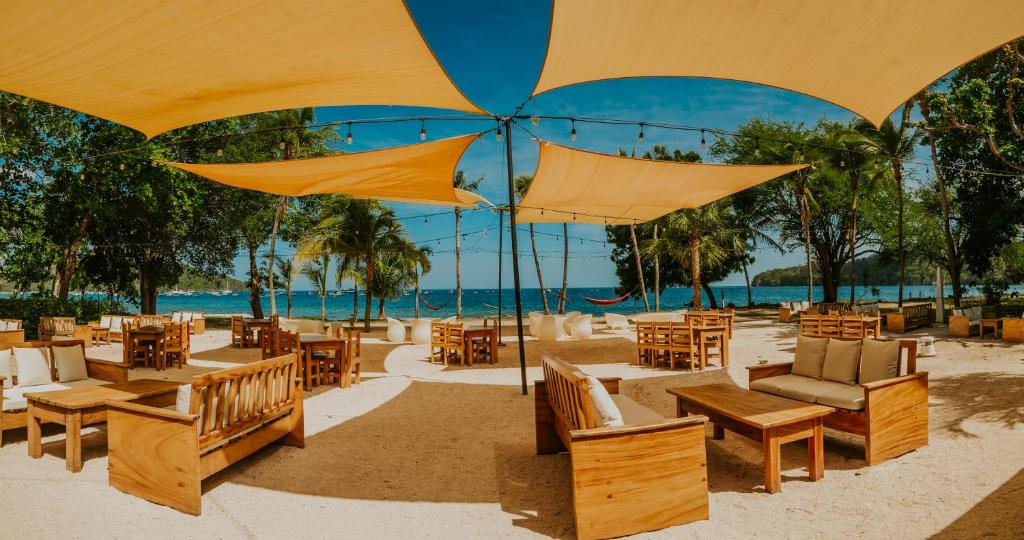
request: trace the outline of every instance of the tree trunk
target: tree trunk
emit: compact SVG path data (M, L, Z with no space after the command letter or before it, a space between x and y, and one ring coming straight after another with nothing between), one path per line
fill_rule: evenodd
M287 312L287 317L292 319L293 308L293 304L292 285L291 276L288 276L288 280L286 284Z
M326 322L326 290L320 294L321 308L321 318L322 322Z
M534 258L539 287L542 301L543 310L544 314L549 314L549 308L546 296L546 290L543 283L542 273L536 246L535 237L534 226L531 222L529 228L533 257Z
M805 186L801 183L801 225L803 230L807 270L807 278L808 282L807 289L807 303L813 302L813 267L811 250L809 205L807 199Z
M248 250L249 260L249 270L250 274L249 291L249 301L252 312L254 318L260 319L264 317L260 300L261 283L256 255L256 248L250 246Z
M838 298L839 280L840 270L836 268L837 265L829 256L828 250L820 246L816 246L817 258L822 276L823 302L830 303L836 302Z
M567 223L563 223L563 277L561 290L558 301L558 314L564 314L565 312L567 297L568 271L568 258L569 244Z
M373 288L375 271L374 257L372 254L367 257L365 263L367 284L365 288L366 296L364 314L364 332L370 332L370 322L372 302L372 292Z
M52 296L59 299L65 299L69 296L71 280L78 263L78 249L92 218L92 210L86 210L80 218L75 236L65 250L63 261L56 271L53 285Z
M928 138L932 163L940 196L940 201L943 217L943 229L946 242L947 271L949 272L953 295L954 307L961 308L961 272L963 264L955 241L952 235L949 198L943 175L939 163L935 139L931 130L925 130ZM918 95L918 99L922 114L927 121L929 114L929 107L926 97L926 91Z
M654 268L655 272L654 277L654 308L656 312L660 312L660 256L656 255L654 257ZM653 238L656 242L658 238L658 225L655 223L653 227Z
M903 303L904 286L905 276L905 258L904 235L904 200L902 170L901 163L897 160L893 160L892 164L898 199L898 241L897 245L898 255L898 307L902 309Z
M358 319L358 284L357 280L353 279L353 309L351 319L351 327L354 328L355 324Z
M704 291L707 295L709 299L709 309L714 309L719 307L718 302L714 294L712 289L710 288L709 284L702 282L701 286Z
M419 271L417 268L415 283L414 306L414 317L418 319L420 316L420 294Z
M385 309L385 302L384 298L378 298L378 311L377 320L383 320L386 318Z
M456 207L454 211L455 219L455 262L456 284L456 319L462 319L462 292L461 275L460 232L461 208Z
M635 232L635 224L629 224L630 232L637 270L637 274L644 304L646 313L651 311L646 288L641 258L638 243Z
M849 243L850 247L850 305L856 303L856 241L857 219L857 211L859 190L858 186L859 180L855 174L851 179L852 196L851 205L851 222Z
M699 239L695 238L691 238L689 242L691 278L693 291L693 304L695 310L701 310L703 306L701 295L701 275L700 266L699 243Z
M275 247L278 230L286 208L287 202L287 197L283 195L279 197L278 205L275 211L270 239L268 255L268 289L271 315L277 315L274 281Z
M742 264L745 280L747 291L748 301L747 307L753 307L752 295L752 291L746 259L744 259Z

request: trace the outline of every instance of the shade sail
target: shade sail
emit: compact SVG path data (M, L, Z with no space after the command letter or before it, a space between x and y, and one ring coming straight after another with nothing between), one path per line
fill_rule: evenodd
M470 207L480 202L490 204L478 195L453 188L453 179L456 167L463 153L478 135L463 136L407 146L319 158L240 164L191 164L172 162L166 164L230 186L289 196L334 193L351 195L357 197L412 203Z
M734 165L670 162L615 156L573 149L542 141L537 169L528 191L519 203L517 218L520 222L573 222L627 224L651 220L681 208L696 208L755 185L803 168L808 165Z
M548 51L534 94L581 82L630 77L667 76L704 77L750 82L792 90L837 104L878 125L907 99L955 68L1000 45L1024 35L1024 0L988 0L981 2L958 0L649 0L624 2L620 0L554 0Z
M128 2L117 0L37 0L0 2L0 16L4 29L0 34L0 89L73 109L138 129L148 136L195 123L244 114L301 107L339 105L407 105L484 112L461 93L437 61L401 0L135 0Z

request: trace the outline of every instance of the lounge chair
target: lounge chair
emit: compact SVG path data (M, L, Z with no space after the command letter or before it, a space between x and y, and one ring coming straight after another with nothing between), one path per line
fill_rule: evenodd
M626 316L614 313L605 313L605 321L608 329L624 329L628 330L630 326L629 322Z
M406 329L404 323L396 319L388 317L387 320L388 325L387 336L388 341L398 343L406 342Z

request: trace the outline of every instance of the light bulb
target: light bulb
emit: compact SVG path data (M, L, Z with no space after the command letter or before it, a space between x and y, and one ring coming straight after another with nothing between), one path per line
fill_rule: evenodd
M706 149L706 142L704 132L704 130L701 130L701 134L700 145L702 149Z
M576 213L573 213L573 220L576 221Z
M501 128L499 127L496 132L495 138L498 143L499 141L499 143L503 141L503 133Z
M639 145L643 145L644 141L644 137L643 124L640 124L640 131L637 140L637 144Z
M80 178L81 180L85 180L85 175L84 173L80 175Z
M119 169L123 171L124 169L125 171L125 165L122 161L119 165Z
M535 126L539 125L539 117L536 115L532 115L530 119L531 123Z
M577 136L577 132L576 132L574 120L572 120L572 125L570 137L572 141L576 141Z
M840 167L845 167L846 165L846 164L845 160L841 160L840 163Z
M217 156L223 156L223 149L218 149L216 152Z
M348 130L346 138L346 144L352 145L351 144L353 143L353 139L351 127L351 123L348 123Z
M422 120L421 122L420 139L421 141L425 141L427 139L427 135L424 122Z
M760 149L759 140L755 139L755 146L754 153L755 157L760 157L761 153Z
M282 141L283 142L280 142L279 147L282 151L283 150L286 148L286 143Z

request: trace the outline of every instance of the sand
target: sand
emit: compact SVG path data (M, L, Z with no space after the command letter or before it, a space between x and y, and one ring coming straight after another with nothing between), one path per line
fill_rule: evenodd
M44 429L44 457L28 459L24 430L7 431L0 455L0 523L5 538L79 537L224 538L438 538L573 537L568 455L536 457L533 446L533 397L521 397L517 350L513 344L502 348L499 364L448 369L425 362L426 347L388 344L377 330L363 342L364 382L350 389L322 388L306 395L306 449L272 446L204 481L203 516L194 518L119 492L107 485L105 427L89 428L83 439L84 468L78 475L65 472L63 433L53 426ZM760 446L730 434L722 441L707 439L711 519L640 536L655 538L826 538L1021 537L1024 504L1024 347L985 340L949 340L943 327L913 333L937 335L938 357L919 359L919 369L930 371L930 445L868 469L859 438L827 430L824 480L808 482L803 445L784 445L782 494L769 495L763 492ZM746 317L737 322L730 368L693 373L630 366L636 352L628 334L597 333L591 342L526 343L529 380L540 377L538 360L543 352L578 362L587 373L624 376L623 392L668 416L674 409L665 387L727 381L745 387L745 364L791 358L796 327ZM194 374L257 360L259 352L227 347L228 332L216 329L193 339L193 364L182 370L135 370L131 376L185 381ZM89 356L119 358L119 344L91 349Z

